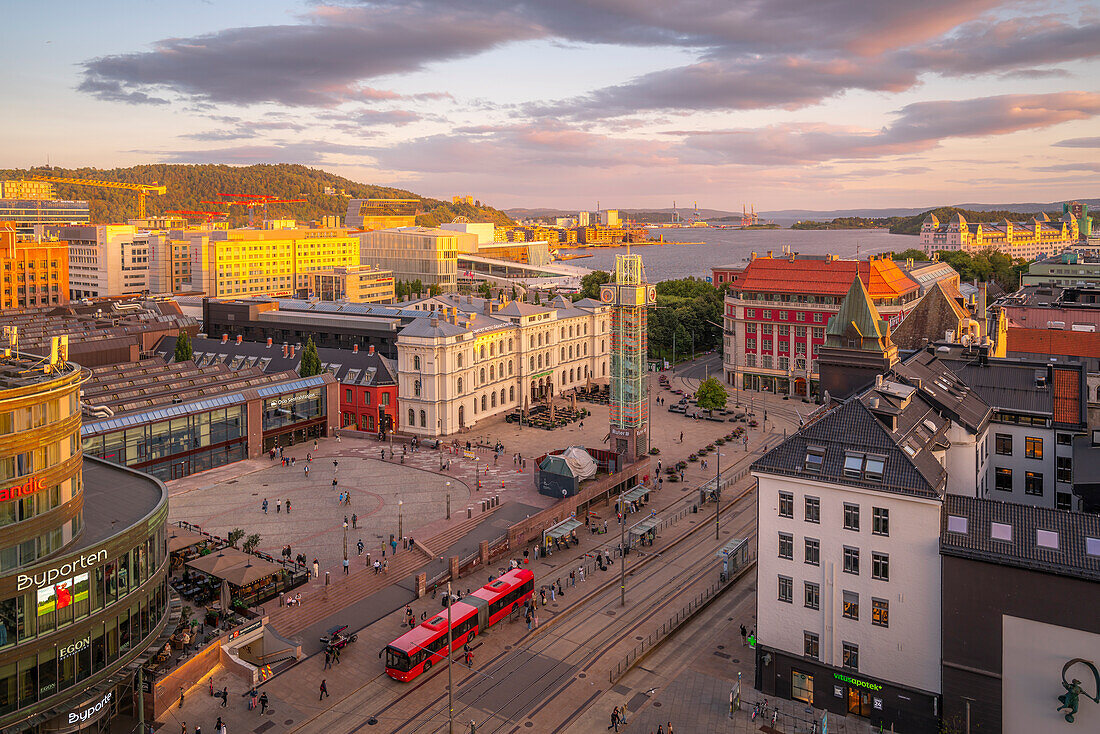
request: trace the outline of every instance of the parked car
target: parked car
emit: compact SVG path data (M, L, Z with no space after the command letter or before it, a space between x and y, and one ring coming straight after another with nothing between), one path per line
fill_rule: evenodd
M344 648L348 643L357 641L357 634L347 634L348 625L338 625L329 629L324 636L320 637L320 642L327 647L338 648Z

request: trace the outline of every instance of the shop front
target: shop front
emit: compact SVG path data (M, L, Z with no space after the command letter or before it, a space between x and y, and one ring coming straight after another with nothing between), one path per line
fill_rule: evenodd
M802 702L816 709L823 709L834 715L857 717L868 720L873 727L909 734L932 734L938 731L940 701L938 695L901 686L854 671L836 669L808 658L793 656L759 645L756 653L757 687L765 694Z
M263 450L267 452L276 447L293 445L316 439L326 435L327 415L325 386L317 387L263 397Z

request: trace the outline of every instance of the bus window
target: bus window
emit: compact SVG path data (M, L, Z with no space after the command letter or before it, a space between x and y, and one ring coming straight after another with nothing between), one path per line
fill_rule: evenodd
M392 648L387 648L387 667L400 671L406 671L410 670L410 662L408 656L403 653Z

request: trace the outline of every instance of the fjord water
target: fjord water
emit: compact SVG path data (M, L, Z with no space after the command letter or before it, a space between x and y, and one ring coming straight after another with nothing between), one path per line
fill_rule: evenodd
M721 230L706 228L682 228L675 229L651 230L651 237L663 235L668 242L701 242L705 244L675 244L634 246L631 251L642 255L647 277L652 282L691 276L702 277L709 276L711 267L742 264L754 251L762 255L771 249L778 256L787 245L793 252L803 254L836 254L843 259L919 247L918 237L906 235L891 235L886 229L864 230ZM590 269L614 270L615 255L627 252L625 248L595 248L576 252L591 253L594 257L579 259L570 263Z

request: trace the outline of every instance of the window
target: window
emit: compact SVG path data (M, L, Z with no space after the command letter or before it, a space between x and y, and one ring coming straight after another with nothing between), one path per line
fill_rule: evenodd
M813 315L813 319L814 323L821 323L823 319L821 313L814 313ZM815 335L816 337L816 332L817 330L815 328Z
M845 546L843 549L843 572L858 575L859 573L859 556L860 552L858 548Z
M993 539L1000 540L1008 542L1012 542L1012 525L1004 523L991 522L991 527L990 534Z
M804 607L816 610L820 608L820 589L818 584L810 582L805 582L804 587Z
M779 319L782 320L788 320L788 312L786 311L779 311Z
M778 600L787 603L793 603L793 581L790 577L780 576L778 578Z
M414 396L421 396L421 381L418 379L414 381Z
M819 638L816 633L804 632L804 655L817 660L819 656Z
M793 518L793 505L794 501L792 493L784 492L779 492L779 517Z
M797 321L805 321L805 312L797 312L796 317Z
M872 598L872 624L876 626L889 627L889 604L888 600L876 598Z
M850 530L859 531L860 527L860 510L859 505L844 503L843 511L844 515L844 529Z
M873 508L873 523L872 530L873 534L887 536L889 535L889 510L886 508L876 508Z
M995 434L995 450L996 454L1010 456L1012 455L1012 436L1007 434Z
M818 540L809 538L805 538L805 563L811 565L820 565L820 544Z
M843 591L843 616L848 619L859 620L859 598L858 593L849 591Z
M1056 460L1057 466L1057 471L1056 478L1058 482L1063 482L1068 483L1072 482L1072 457L1059 456Z
M463 381L461 377L457 379L457 394L461 395L463 392Z
M755 318L755 309L746 309L745 312L745 317L748 318Z
M824 448L812 447L807 447L807 452L805 458L803 467L805 471L815 473L820 473L823 465L824 453Z
M771 369L773 365L773 357L766 354L762 356L762 367L766 369Z
M864 466L864 478L871 481L881 482L883 478L885 457L874 455L867 455Z
M1025 486L1024 488L1025 494L1035 496L1042 496L1044 488L1043 485L1043 474L1038 472L1025 471Z
M812 705L813 703L813 676L794 670L791 671L791 698Z
M1062 445L1072 445L1072 434L1059 432L1061 433L1057 433L1057 444Z
M1043 439L1034 437L1025 437L1025 457L1033 459L1043 459Z
M843 655L842 664L845 669L858 670L858 645L844 641L842 644Z
M772 311L770 310L763 310L762 313L762 318L765 319L771 319L772 317Z
M1036 543L1038 546L1056 550L1059 548L1059 540L1057 531L1038 529L1036 531Z
M1067 511L1072 511L1072 494L1064 492L1056 492L1056 509Z
M426 413L423 409L419 412L420 422L420 427L426 427Z
M888 554L872 552L872 579L889 581L889 559Z
M421 370L421 361L419 356L413 356L413 370Z
M997 467L995 471L995 489L1005 491L1011 492L1013 488L1012 475L1012 470L1008 468Z
M795 326L795 334L796 338L805 338L806 334L806 327L802 326Z
M746 325L746 334L757 334L757 327L755 323L750 323Z
M779 558L793 559L793 534L781 533L779 535Z
M820 499L815 497L805 497L805 521L813 523L820 523Z

